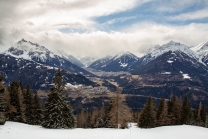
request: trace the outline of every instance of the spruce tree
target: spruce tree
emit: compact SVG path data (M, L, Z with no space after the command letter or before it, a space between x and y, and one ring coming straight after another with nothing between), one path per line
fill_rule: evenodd
M0 75L0 125L4 125L6 121L5 113L6 107L6 105L3 93L4 93L4 88L2 84L3 77Z
M45 109L43 121L42 126L46 128L74 128L76 124L76 122L75 118L73 114L73 110L71 106L69 100L68 102L64 96L63 98L63 94L65 91L65 82L62 77L60 70L59 68L58 71L55 76L54 81L54 85L51 89L51 91L49 95L48 96L48 101L45 105Z
M5 112L6 106L4 97L2 93L0 93L0 125L4 125L6 121Z
M202 123L201 126L205 126L206 122L206 114L205 105L203 103L202 106L200 114Z
M163 96L160 101L159 107L157 111L157 126L163 126L171 124L170 123L170 121L168 115L168 107L166 102Z
M154 128L156 125L156 111L155 113L154 108L155 110L153 102L151 97L149 97L146 104L145 105L141 112L140 117L139 115L138 126L141 128Z
M192 116L193 116L190 102L187 95L186 94L183 100L182 107L181 120L182 124L191 124Z
M42 110L38 95L37 94L36 92L32 99L31 112L31 122L32 120L31 124L34 125L40 125L42 121Z
M10 96L10 103L13 107L14 105L15 111L13 111L13 112L9 114L9 120L19 122L23 122L23 111L22 106L23 108L22 104L23 100L22 99L22 93L18 82L17 81L13 81L9 88Z
M27 85L26 90L24 93L24 99L25 109L25 113L26 123L28 124L32 124L33 123L32 120L32 110L31 112L32 108L32 95L30 87L30 85Z
M175 94L168 102L168 116L170 121L170 125L180 125L181 123L181 110L182 104L181 99L179 99Z

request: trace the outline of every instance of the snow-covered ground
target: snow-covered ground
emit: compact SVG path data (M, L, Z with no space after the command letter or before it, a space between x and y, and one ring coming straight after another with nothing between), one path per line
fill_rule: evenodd
M109 129L105 128L97 129L82 129L78 128L74 129L45 129L39 126L33 126L25 124L12 122L6 122L6 124L2 126L0 126L0 139L208 139L208 128L199 127L193 126L181 125L183 126L173 126L161 127L150 129L141 129L136 127L132 127L130 131L130 129Z

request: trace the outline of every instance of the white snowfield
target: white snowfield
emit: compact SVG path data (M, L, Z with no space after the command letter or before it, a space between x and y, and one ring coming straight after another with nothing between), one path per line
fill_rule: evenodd
M150 129L141 129L135 126L129 129L111 129L107 128L89 129L83 129L79 128L71 129L47 129L43 128L40 126L34 126L20 123L10 122L6 122L6 124L2 126L1 124L0 129L0 139L208 139L208 128L199 127L195 126L181 125L183 126L171 126L161 127Z

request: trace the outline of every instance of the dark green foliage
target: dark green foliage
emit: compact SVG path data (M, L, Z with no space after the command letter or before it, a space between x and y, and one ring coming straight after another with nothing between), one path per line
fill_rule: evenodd
M162 126L169 125L170 124L170 120L168 116L168 107L166 102L163 96L160 101L159 107L157 111L157 126Z
M2 91L0 94L0 125L4 125L6 121L5 113L6 107L6 105L4 97ZM0 85L1 91L3 87L0 82Z
M30 116L31 120L32 123L29 124L36 125L40 125L42 121L42 110L38 95L37 94L36 92L32 99L31 112L31 118Z
M26 123L28 124L32 124L33 123L32 118L32 110L31 112L32 108L32 96L31 92L30 85L27 85L26 90L24 93L24 99L25 109L25 113Z
M180 125L181 123L181 108L182 106L181 101L175 94L168 102L168 116L170 121L170 125Z
M200 102L197 109L195 110L194 111L195 125L200 126L205 126L206 120L206 116L205 105Z
M0 74L0 125L4 125L6 121L5 112L6 109L6 105L3 93L4 93L4 88L2 84L3 78ZM0 61L1 63L1 59Z
M191 124L191 122L193 115L190 102L187 95L186 94L183 100L182 107L181 120L182 124Z
M54 81L54 86L51 90L50 94L48 96L48 101L45 105L45 109L43 121L42 126L46 128L74 128L76 124L76 122L75 118L73 114L73 110L71 106L69 101L67 101L63 95L65 91L64 87L65 83L63 79L61 74L60 69L59 69L55 76Z
M206 105L202 104L201 113L200 113L202 124L202 126L205 126L206 122L206 113L205 106Z
M15 111L11 112L9 115L9 120L18 122L22 122L23 121L22 116L22 112L20 100L20 97L19 97L21 93L20 91L21 91L19 84L17 81L13 81L9 88L10 96L10 104L14 106L15 107Z
M140 117L139 115L138 126L141 128L154 128L156 125L156 114L154 110L155 109L154 106L151 96L150 98L149 96L148 100L143 109L141 112Z

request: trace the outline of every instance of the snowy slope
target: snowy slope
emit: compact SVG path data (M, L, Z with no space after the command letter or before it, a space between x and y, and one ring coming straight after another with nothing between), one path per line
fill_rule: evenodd
M198 45L191 48L191 50L195 51L199 56L199 61L200 61L206 64L207 66L208 64L208 42L203 42Z
M10 49L6 51L2 54L9 55L10 55L17 58L21 58L29 60L32 60L37 59L39 61L47 61L45 60L53 58L56 56L46 48L43 46L38 45L37 43L33 43L29 41L27 41L23 39L21 40L15 44L14 45L13 47L9 48Z
M208 52L208 42L203 42L198 45L193 47L191 47L191 51L192 50L200 54L201 55L202 55L207 52Z
M95 61L99 59L98 57L86 56L83 57L79 59L85 66L86 67L87 67Z
M122 71L128 71L132 70L132 68L136 62L137 62L139 58L133 54L127 51L128 52L123 52L125 51L121 52L117 54L112 56L113 55L108 56L104 58L102 58L92 63L89 67L94 69L106 71L115 71L113 72Z
M33 43L29 41L22 39L13 46L6 51L1 54L3 56L11 56L17 59L23 59L36 62L42 64L50 66L64 69L80 74L92 75L92 74L78 66L69 61L70 57L72 59L69 55L65 54L59 54L62 56L59 56L50 51L46 48L43 46L38 45L37 43ZM76 61L75 59L74 61Z
M80 67L84 67L85 65L79 60L73 56L68 54L62 50L58 50L58 51L57 55L67 60L76 65Z
M45 129L39 126L26 125L26 124L11 122L6 122L4 126L0 125L0 138L3 139L207 139L208 137L208 129L200 127L183 125L181 126L171 126L161 127L150 129L142 129L138 128L135 126L129 129L112 129L108 128L90 129L82 129L78 128L72 129L66 130L68 129Z
M158 46L154 48L149 52L142 58L143 60L143 64L145 64L156 58L161 55L169 51L173 51L173 52L175 51L182 52L186 54L190 57L196 59L200 58L199 57L197 53L193 51L187 46L178 42L170 41L170 42L161 46Z

